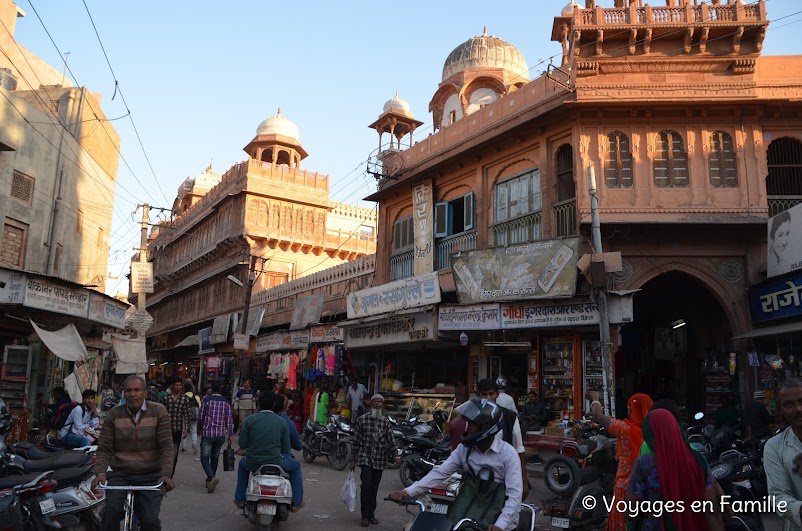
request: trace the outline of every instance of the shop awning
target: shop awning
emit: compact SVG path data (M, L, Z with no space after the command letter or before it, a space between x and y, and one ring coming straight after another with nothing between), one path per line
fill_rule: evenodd
M733 340L767 336L774 335L797 332L798 331L802 331L802 322L795 322L789 323L755 329L751 331L732 338Z
M82 340L75 326L71 323L60 330L53 332L46 331L39 327L31 320L31 325L38 336L48 349L61 359L73 362L87 357L87 352Z

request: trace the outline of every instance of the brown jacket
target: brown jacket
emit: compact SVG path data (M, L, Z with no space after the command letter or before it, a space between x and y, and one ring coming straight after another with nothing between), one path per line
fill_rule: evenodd
M126 404L119 405L107 412L100 435L96 455L95 474L106 473L108 467L117 472L133 475L157 474L171 478L173 469L174 450L172 438L170 417L165 407L157 402L147 401L147 410L142 412L137 426Z

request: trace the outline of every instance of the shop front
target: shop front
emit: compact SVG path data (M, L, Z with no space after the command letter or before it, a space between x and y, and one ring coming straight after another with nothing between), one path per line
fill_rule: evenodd
M313 382L320 377L333 375L334 363L334 353L331 354L332 360L327 360L324 350L322 358L316 355L320 353L317 347L310 349L310 329L302 330L287 330L275 332L257 337L254 356L250 358L250 373L254 379L255 388L262 390L269 389L276 382L284 383L287 390L303 389L304 380ZM330 363L331 371L326 370ZM310 355L315 350L315 356Z

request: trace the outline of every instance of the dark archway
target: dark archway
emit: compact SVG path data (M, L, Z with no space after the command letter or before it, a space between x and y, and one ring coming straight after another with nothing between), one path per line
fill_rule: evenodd
M705 381L703 374L705 360L718 360L723 367L731 349L732 327L726 313L710 288L696 278L680 271L670 271L661 274L647 282L634 297L634 322L622 328L622 346L616 354L616 388L620 390L619 401L625 414L627 397L636 392L645 392L654 399L671 398L692 411L706 410Z

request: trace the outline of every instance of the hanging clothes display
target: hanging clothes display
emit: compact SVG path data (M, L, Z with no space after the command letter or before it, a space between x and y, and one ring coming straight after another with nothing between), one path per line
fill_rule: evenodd
M295 354L291 353L289 354L284 354L282 357L279 373L279 378L286 381L289 378L290 364L291 361L290 356Z
M324 348L325 354L325 371L327 376L333 376L335 367L336 357L336 349L334 345L329 345Z
M288 360L287 389L292 390L297 389L297 370L299 362L299 356L295 353L291 353L287 358Z

